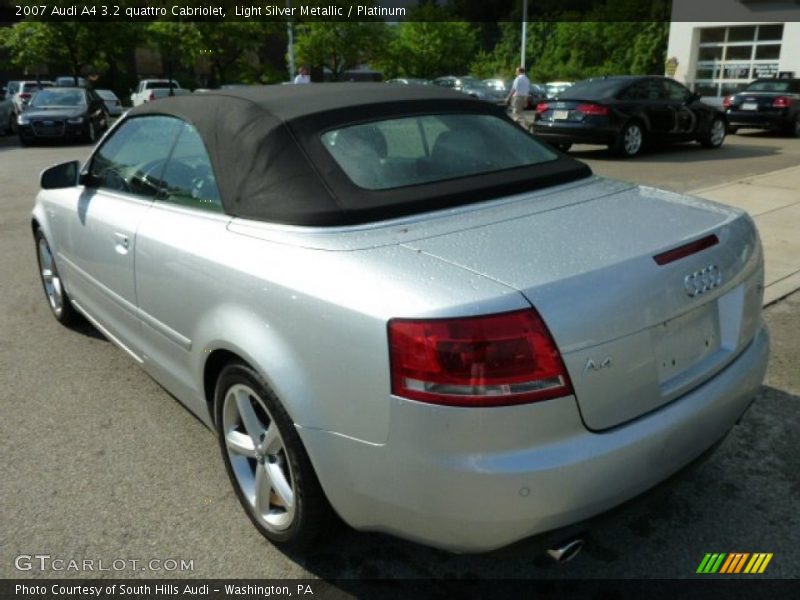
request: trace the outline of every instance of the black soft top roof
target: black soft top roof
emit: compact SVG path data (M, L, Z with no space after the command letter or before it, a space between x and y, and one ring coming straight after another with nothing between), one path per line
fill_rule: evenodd
M457 92L434 86L399 86L382 83L333 83L327 84L256 86L169 98L145 104L127 111L126 119L148 115L168 115L180 118L194 125L204 142L213 166L225 210L230 215L266 221L303 225L341 225L361 223L469 203L583 178L592 173L588 167L566 156L550 162L498 172L384 190L367 190L354 185L323 146L320 137L323 132L354 123L421 114L452 113L492 114L507 118L501 109Z

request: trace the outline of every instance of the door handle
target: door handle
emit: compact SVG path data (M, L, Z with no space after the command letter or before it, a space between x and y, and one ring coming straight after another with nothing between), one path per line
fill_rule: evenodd
M129 237L125 234L117 232L115 235L115 249L118 253L123 254L127 254L130 244Z

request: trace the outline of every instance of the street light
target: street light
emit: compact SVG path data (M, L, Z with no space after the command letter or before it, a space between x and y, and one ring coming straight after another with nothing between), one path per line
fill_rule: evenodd
M520 66L524 68L526 67L526 49L528 10L528 0L522 0L523 6L522 22L521 45L521 57Z

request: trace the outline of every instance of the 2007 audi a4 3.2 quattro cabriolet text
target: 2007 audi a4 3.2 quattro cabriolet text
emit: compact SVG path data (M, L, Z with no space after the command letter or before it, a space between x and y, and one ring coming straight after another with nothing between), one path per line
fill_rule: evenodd
M687 465L724 437L749 406L765 373L769 343L762 315L763 253L753 221L741 211L698 199L594 176L587 166L540 143L493 106L438 87L331 84L323 86L273 86L174 98L132 109L110 130L84 165L69 162L43 171L32 223L43 286L53 314L66 325L81 314L217 432L222 458L239 499L258 530L276 544L302 549L337 515L356 529L381 531L453 551L485 551L587 519L645 491Z

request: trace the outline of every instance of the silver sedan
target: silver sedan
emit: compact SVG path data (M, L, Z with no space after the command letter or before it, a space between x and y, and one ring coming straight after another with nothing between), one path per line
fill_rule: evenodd
M85 164L65 163L44 171L31 223L45 296L59 322L87 319L216 432L228 475L248 517L271 542L294 549L309 546L336 514L355 529L383 531L452 551L486 551L582 521L640 494L690 463L725 436L749 406L764 377L770 343L761 317L763 258L757 230L744 212L695 198L596 177L584 164L549 148L510 121L499 108L435 86L333 85L257 87L174 98L132 109L105 135Z

